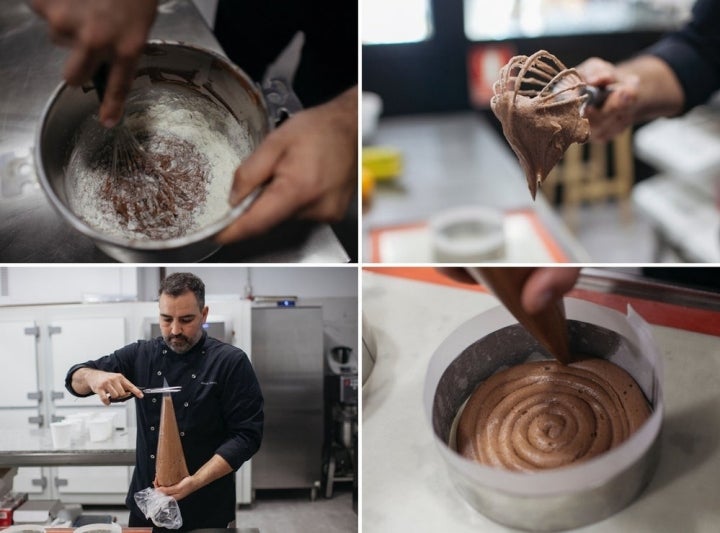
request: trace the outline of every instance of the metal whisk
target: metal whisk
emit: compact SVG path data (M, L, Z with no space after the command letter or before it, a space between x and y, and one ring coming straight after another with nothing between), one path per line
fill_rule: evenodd
M119 122L111 130L113 151L112 166L112 179L119 179L133 178L148 170L148 158L145 151L135 136L125 123L124 113ZM100 102L104 100L109 72L109 65L103 62L93 76L93 83L97 91Z
M493 85L494 95L490 105L502 123L504 133L523 168L533 200L538 187L561 158L568 146L574 142L583 143L589 139L589 123L583 117L584 109L591 97L586 84L574 68L567 69L554 55L541 50L530 56L515 56L500 70L500 78Z
M516 104L517 96L521 95L526 97L539 99L536 105L540 107L549 107L571 103L579 105L585 103L588 98L585 83L575 68L568 68L553 55L542 49L530 56L519 55L514 57L500 70L500 79L494 83L493 88L495 95L502 95L508 91L512 92L512 103Z
M151 238L169 238L177 235L189 223L183 222L190 217L189 212L195 200L191 195L193 184L188 182L198 173L176 171L170 172L158 160L162 155L152 155L147 152L127 125L123 116L118 124L108 131L108 139L112 147L112 159L109 169L109 175L100 190L101 197L112 204L115 211L127 228L141 233ZM109 68L104 63L94 75L93 80L101 102L104 98Z

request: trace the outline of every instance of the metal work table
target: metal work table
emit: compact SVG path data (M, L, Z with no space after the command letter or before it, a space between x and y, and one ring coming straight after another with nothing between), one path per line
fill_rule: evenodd
M91 240L72 229L53 209L35 175L32 151L37 124L47 99L61 81L62 70L68 51L52 44L44 21L34 14L23 0L4 1L0 17L0 262L108 262L113 260L95 247ZM328 225L289 221L260 237L224 247L206 261L214 262L347 262L349 257ZM163 1L149 38L186 41L223 53L219 45L190 0Z
M423 385L429 359L436 348L459 325L474 316L499 304L494 297L480 291L412 280L365 271L363 275L363 343L374 354L374 367L363 387L363 528L378 533L400 531L430 532L449 531L464 533L517 531L500 525L478 513L464 501L453 485L432 436L432 431L423 411ZM702 533L716 532L720 513L717 503L717 482L720 469L720 433L717 422L720 399L716 385L720 377L720 336L691 332L680 328L650 324L650 328L660 352L664 369L665 418L661 439L661 460L650 484L631 505L603 521L581 528L582 532L651 531L661 533L683 531ZM678 321L690 313L701 315L697 307L714 308L704 305L677 307L672 315L660 308L660 302L644 300L644 307L630 299L641 315L659 315ZM717 307L694 320L717 330ZM597 303L612 299L625 301L625 297L585 290Z
M5 466L120 466L135 464L135 452L136 432L135 428L120 431L114 430L111 440L100 442L91 442L87 440L79 444L74 443L67 449L54 449L49 429L3 429L0 433L0 465Z
M374 229L423 221L436 212L460 206L486 206L506 211L515 210L531 210L571 262L584 262L589 259L586 252L539 193L534 203L529 193L525 178L514 155L484 117L472 112L450 114L414 116L381 119L376 133L372 138L372 145L389 146L399 150L403 160L403 175L390 184L381 183L376 186L370 209L363 215L363 254L365 262L370 260L370 231Z

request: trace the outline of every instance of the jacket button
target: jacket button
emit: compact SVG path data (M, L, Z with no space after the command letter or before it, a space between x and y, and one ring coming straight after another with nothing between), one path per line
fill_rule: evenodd
M154 460L155 459L155 455L153 453L152 455L151 453L150 458Z
M184 404L184 407L188 407L189 405L188 401L187 403L186 401Z
M168 353L166 352L168 351L164 349L162 352L164 354Z
M162 375L162 372L161 371L157 371L157 375L160 376Z
M196 374L192 374L191 376L194 380L196 378Z
M184 432L180 432L180 436L183 437L184 437L185 433Z
M153 426L151 426L150 429L151 431L155 431L155 427Z
M153 397L152 399L152 403L156 403L157 399Z

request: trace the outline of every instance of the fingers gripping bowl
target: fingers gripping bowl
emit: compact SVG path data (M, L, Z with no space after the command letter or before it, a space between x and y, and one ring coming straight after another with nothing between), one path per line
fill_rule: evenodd
M107 254L121 261L193 261L203 259L220 248L211 237L227 226L248 207L255 195L233 208L228 202L235 167L254 150L274 126L275 120L259 87L241 70L223 57L211 51L186 44L154 41L148 44L140 60L125 111L126 124L158 167L174 178L163 187L133 181L132 177L112 182L112 134L97 123L98 98L95 90L61 84L47 102L37 134L35 158L41 184L52 204L72 227L91 239Z
M440 454L459 493L473 508L497 522L513 527L537 531L553 531L579 527L608 517L631 503L648 483L659 460L659 441L663 412L660 360L646 325L631 309L627 317L617 312L586 302L569 299L565 301L568 318L571 350L607 360L622 368L634 378L651 407L650 417L626 440L610 450L577 464L533 472L522 472L487 466L463 457L457 450L456 434L462 406L478 384L501 370L549 356L504 309L496 308L474 318L462 325L441 344L432 356L425 382L424 398L425 410Z

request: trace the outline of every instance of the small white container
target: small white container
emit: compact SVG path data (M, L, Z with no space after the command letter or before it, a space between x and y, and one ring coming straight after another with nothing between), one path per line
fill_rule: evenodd
M82 418L71 416L65 416L64 422L68 423L72 426L71 433L71 440L75 442L79 442L83 441L85 437L84 428L84 421Z
M468 206L449 209L438 213L431 217L429 223L434 261L441 263L470 263L501 260L505 255L505 247L504 212L493 208L480 206Z
M92 442L100 442L108 440L112 437L112 426L113 428L112 419L105 417L97 417L88 421L88 425L90 440Z
M50 425L53 447L57 449L65 449L70 448L73 435L73 431L75 426L74 422L66 421L52 422Z

